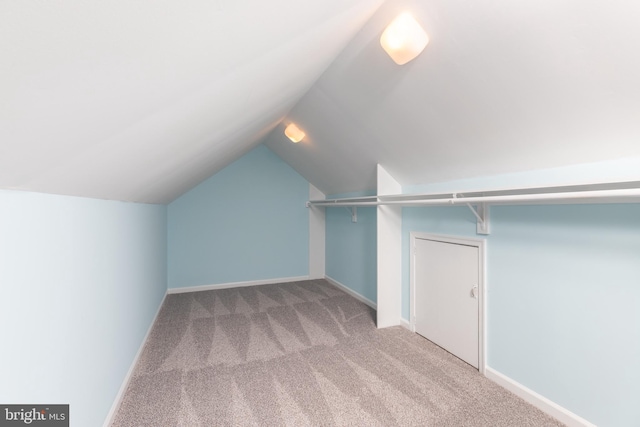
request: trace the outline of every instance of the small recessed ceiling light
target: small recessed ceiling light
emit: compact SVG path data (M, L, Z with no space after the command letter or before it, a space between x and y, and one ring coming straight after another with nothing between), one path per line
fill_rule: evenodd
M429 38L427 34L410 13L404 12L396 17L387 27L380 38L380 42L383 48L392 59L399 65L405 64L412 60L420 54L429 42Z
M298 128L293 122L286 127L284 134L294 143L297 143L302 140L305 136L305 133Z

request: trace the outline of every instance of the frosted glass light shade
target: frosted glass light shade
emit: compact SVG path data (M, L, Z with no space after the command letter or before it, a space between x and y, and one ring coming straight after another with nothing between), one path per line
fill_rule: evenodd
M417 21L413 17L410 13L404 12L396 17L387 27L384 31L380 39L381 45L394 62L400 65L405 64L417 57L424 49L429 42L429 38L427 34Z
M293 122L286 127L284 134L294 143L297 143L302 140L305 136L305 133L298 128Z

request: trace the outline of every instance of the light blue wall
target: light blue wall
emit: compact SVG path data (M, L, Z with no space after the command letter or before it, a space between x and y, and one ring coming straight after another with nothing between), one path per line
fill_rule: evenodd
M70 403L71 424L75 426L97 426L102 425L166 290L166 207L23 192L0 190L0 334L2 342L0 353L0 403Z
M325 222L326 228L326 275L372 301L377 303L377 237L376 208L357 208L357 223L352 222L351 214L346 208L326 208ZM376 193L365 192L353 193L327 196L330 198L336 198L370 196Z
M169 242L168 265L169 288L175 288L236 282L306 276L309 272L309 215L305 203L309 198L309 183L264 145L259 146L173 202L168 206L168 238Z
M613 205L497 206L491 208L491 235L487 236L488 284L488 365L599 426L640 426L640 410L637 405L640 394L640 243L640 204ZM475 237L475 219L466 207L403 208L403 317L409 318L409 231L416 231Z

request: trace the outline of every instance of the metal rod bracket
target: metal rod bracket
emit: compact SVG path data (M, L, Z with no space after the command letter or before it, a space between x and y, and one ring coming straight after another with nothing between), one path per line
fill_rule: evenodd
M485 203L480 203L474 208L469 202L465 205L467 205L476 218L477 222L476 233L483 235L490 235L489 205Z
M351 214L351 220L353 223L357 223L357 207L345 207Z

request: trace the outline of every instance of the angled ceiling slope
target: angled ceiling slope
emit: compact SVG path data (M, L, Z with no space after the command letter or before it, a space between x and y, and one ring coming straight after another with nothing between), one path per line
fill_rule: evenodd
M387 0L280 125L265 139L264 143L327 195L375 189L375 164L379 163L404 185L426 184L640 156L640 56L640 28L637 24L640 2L617 2L530 0L511 2L495 0L467 1L459 0ZM420 56L404 66L397 66L380 47L379 38L385 27L403 10L410 10L429 35L430 42ZM303 141L293 146L282 134L284 124L295 121L308 135Z
M0 187L126 201L168 203L252 148L281 120L379 6L382 0L216 0L159 1L153 0L104 2L77 0L34 2L11 0L0 3Z

